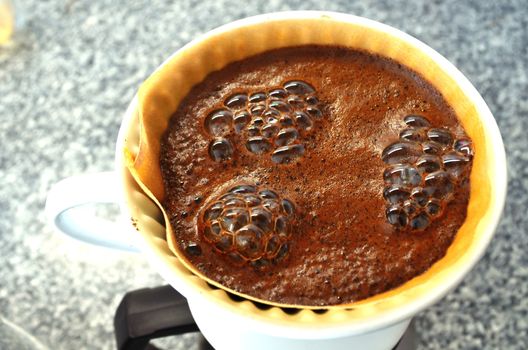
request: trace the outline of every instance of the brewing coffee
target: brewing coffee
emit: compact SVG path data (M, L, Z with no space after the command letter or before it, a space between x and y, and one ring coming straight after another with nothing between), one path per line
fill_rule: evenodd
M367 53L334 46L303 46L274 50L233 63L214 73L192 89L173 116L163 141L160 159L166 194L164 202L179 248L191 264L207 277L233 290L264 300L285 304L321 306L353 302L389 290L424 272L444 255L465 218L469 192L468 177L472 152L471 145L451 108L431 85L414 72L391 60Z

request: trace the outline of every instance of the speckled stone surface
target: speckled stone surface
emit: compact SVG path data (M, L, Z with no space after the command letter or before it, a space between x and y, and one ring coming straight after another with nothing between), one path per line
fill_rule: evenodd
M161 285L163 281L140 256L91 246L63 237L46 224L43 209L47 191L51 184L66 176L112 169L115 139L123 112L141 81L172 52L199 34L232 20L265 12L299 9L325 9L361 15L392 25L417 37L437 50L457 66L473 83L487 101L499 124L507 149L509 168L509 193L504 215L496 235L482 260L457 289L434 306L421 313L416 319L419 349L528 349L528 73L528 4L526 0L478 1L375 1L371 0L353 1L268 1L253 5L238 1L133 1L121 2L110 0L84 1L28 1L19 1L21 25L11 45L0 50L0 281L0 315L21 326L51 349L115 349L113 334L113 313L123 294L132 289ZM196 336L170 340L168 348L196 350Z

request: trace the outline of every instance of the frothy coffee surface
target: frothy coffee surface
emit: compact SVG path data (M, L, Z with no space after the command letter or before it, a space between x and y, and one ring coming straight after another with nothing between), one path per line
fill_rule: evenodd
M414 72L394 61L370 54L333 46L304 46L270 51L232 64L207 76L204 81L193 88L179 106L162 141L161 164L166 193L164 204L180 249L190 262L206 276L238 292L279 303L320 306L352 302L392 289L422 273L443 256L465 218L469 194L470 144L452 109L430 84Z

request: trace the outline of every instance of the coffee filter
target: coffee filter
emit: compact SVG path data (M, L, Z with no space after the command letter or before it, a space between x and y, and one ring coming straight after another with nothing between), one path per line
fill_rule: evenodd
M357 302L323 307L331 310L325 313L303 312L292 314L278 312L276 308L260 308L243 303L248 312L278 319L286 317L307 322L319 322L322 317L331 322L357 320L394 309L422 298L437 298L441 296L430 291L455 285L453 279L459 281L480 256L490 239L501 209L501 200L493 189L493 178L502 176L501 170L488 167L497 161L492 142L493 138L483 121L490 123L491 114L469 82L448 62L434 51L410 36L378 23L352 16L334 14L306 13L298 16L274 15L260 16L259 20L236 22L213 31L189 44L170 57L140 88L135 113L137 121L124 141L125 164L139 188L127 197L136 228L157 254L163 256L166 273L176 275L197 290L228 303L234 303L229 294L260 303L283 308L322 309L314 306L279 304L238 293L206 277L191 264L180 251L166 213L160 203L165 197L159 162L160 154L160 142L170 119L181 101L195 84L199 83L210 73L238 60L273 49L307 44L338 45L370 52L391 58L417 72L434 86L452 107L469 137L473 140L475 152L470 180L470 199L466 219L444 257L433 265L429 270L394 289Z

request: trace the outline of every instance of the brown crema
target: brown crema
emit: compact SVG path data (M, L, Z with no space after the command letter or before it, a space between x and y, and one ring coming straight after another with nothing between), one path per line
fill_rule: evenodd
M436 220L423 232L396 229L386 221L383 172L387 166L381 159L382 149L399 138L399 132L406 127L402 119L408 114L424 115L434 127L446 127L455 135L462 135L463 131L453 111L436 89L414 72L394 61L367 53L336 46L303 46L269 51L231 64L207 76L205 80L192 89L173 116L163 140L160 159L166 194L163 204L167 212L180 249L189 261L207 277L235 291L261 299L286 304L322 306L354 302L378 294L398 286L427 270L433 263L442 258L465 219L469 193L467 182L457 190L442 217ZM303 80L315 88L323 116L303 138L304 154L286 164L274 163L269 154L255 154L248 151L242 138L232 134L234 150L232 160L215 162L209 155L210 134L204 129L204 120L213 111L222 107L226 98L235 94L268 91L292 80ZM229 257L219 253L204 240L197 228L198 219L210 200L237 184L254 184L271 189L294 203L298 213L287 257L263 269L233 263Z

